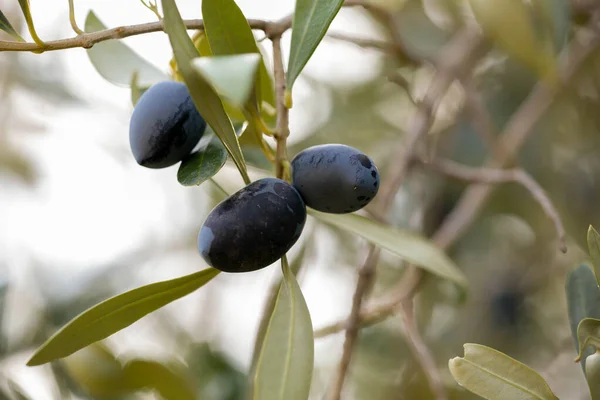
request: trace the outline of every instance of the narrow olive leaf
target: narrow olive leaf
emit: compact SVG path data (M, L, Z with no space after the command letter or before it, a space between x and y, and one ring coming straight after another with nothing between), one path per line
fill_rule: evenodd
M597 284L600 288L600 234L596 231L594 227L590 225L588 231L587 237L588 247L593 266L593 270Z
M259 55L260 59L260 63L259 67L260 73L258 78L259 84L256 85L255 94L252 99L256 104L260 104L262 100L261 80L266 72L266 68L252 31L243 13L234 0L213 0L202 2L202 13L205 25L205 30L210 46L211 50L214 55L228 55L254 53ZM265 84L271 83L268 80Z
M600 348L600 320L592 318L585 318L578 324L577 334L579 346L579 352L576 361L579 362L584 355L584 351L590 346L594 346L596 349Z
M143 87L151 85L155 83L169 79L167 75L135 52L129 47L118 40L110 40L95 44L92 48L87 49L87 54L92 64L96 70L103 78L112 83L119 86L129 86L131 83L131 76L136 72L138 73L137 84ZM90 11L86 17L84 31L89 33L108 29L98 18L93 11Z
M576 351L579 351L579 342L577 334L578 326L582 319L587 318L596 318L600 319L600 291L597 286L595 278L591 268L587 264L582 264L569 272L566 279L565 287L568 309L568 315L574 344ZM592 354L592 350L586 350L583 355L588 355ZM582 368L585 369L585 356L582 360Z
M130 85L131 93L131 101L133 106L135 107L140 98L146 90L148 90L150 86L140 87L140 86L138 82L138 75L139 75L137 71L135 71L132 76L131 79Z
M169 38L179 70L190 92L192 98L198 110L220 139L231 156L245 182L250 182L247 172L246 166L236 133L219 97L209 84L194 69L191 63L199 54L187 32L179 11L174 0L162 0L162 7L164 15L164 21L165 31Z
M236 55L205 57L200 57L193 60L192 64L195 70L208 82L209 82L219 95L230 102L233 106L242 107L248 100L257 79L257 72L260 61L260 55L256 54L242 54Z
M34 354L28 362L28 366L40 365L69 355L89 345L105 338L127 327L148 314L174 301L191 293L206 284L220 272L215 269L210 268L176 279L155 283L137 288L106 300L87 310L72 320L46 341Z
M15 30L6 17L4 13L0 10L0 30L1 30L7 33L16 39L21 42L25 41L19 33Z
M485 33L499 48L503 49L506 53L534 71L542 78L553 80L557 77L557 62L554 50L554 37L546 30L536 29L529 7L523 0L470 0L470 4L476 19Z
M391 252L399 257L436 275L454 282L464 288L468 286L467 278L449 257L429 240L417 234L396 229L356 214L328 214L306 208L309 214L321 221L357 235L378 246Z
M309 311L297 281L284 257L282 261L283 280L279 289L274 308L264 333L258 356L253 358L257 361L253 367L252 384L252 400L306 400L309 395L312 378L314 358L314 344L313 329Z
M293 20L290 54L288 62L287 75L287 91L291 92L293 84L307 63L321 41L339 10L343 4L343 0L297 0Z
M227 159L227 152L219 140L214 140L204 148L198 151L185 158L180 165L178 170L177 177L179 183L184 186L198 186L216 174L223 166Z
M29 0L19 0L19 4L26 21L28 28L30 34L32 38L39 46L43 47L44 43L39 37L36 32L31 13Z
M456 357L449 361L449 369L457 383L470 391L488 400L503 400L507 399L516 400L558 400L546 382L536 371L516 360L494 349L482 345L466 343L464 347L464 358Z

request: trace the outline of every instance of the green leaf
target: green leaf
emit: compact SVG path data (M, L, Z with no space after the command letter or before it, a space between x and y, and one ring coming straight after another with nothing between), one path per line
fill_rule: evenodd
M168 35L174 54L176 62L198 110L217 135L224 145L246 183L250 183L243 155L237 137L230 120L225 111L221 100L209 84L194 69L191 63L193 59L199 57L199 53L190 38L174 0L162 0L162 7L164 14L164 21L165 31Z
M287 260L283 256L282 261L283 280L278 293L274 308L264 334L262 344L259 348L259 355L255 357L256 363L253 367L252 390L252 400L306 400L309 395L312 378L314 358L314 341L312 324L308 308L296 279L289 267Z
M132 76L136 71L138 74L137 83L141 86L149 86L161 81L168 80L168 76L135 52L129 47L118 40L110 40L95 44L92 48L86 50L92 64L99 74L108 81L116 85L123 86L130 86ZM86 17L85 26L85 32L89 33L108 29L98 18L93 11L90 11Z
M242 107L248 100L257 79L257 72L260 61L260 55L256 54L243 54L239 55L222 56L204 57L200 57L193 60L192 64L197 72L201 74L206 81L209 82L219 95L230 101L233 106Z
M293 19L291 45L287 71L287 91L291 93L293 84L305 66L326 33L331 23L343 4L343 0L296 0L295 12Z
M251 29L246 19L241 10L237 5L234 0L212 0L202 2L202 14L204 19L206 35L208 39L212 53L215 55L229 55L255 53L259 55L260 59L260 73L258 78L259 82L256 86L255 96L250 100L259 105L262 100L261 88L263 76L266 72L265 65Z
M557 78L557 62L554 50L554 38L547 29L537 29L533 21L534 14L523 0L470 0L470 4L477 21L481 26L484 32L495 44L509 55L530 68L541 77L553 80Z
M594 346L596 350L600 348L600 320L592 318L584 318L579 324L577 330L577 336L579 345L579 349L578 358L575 360L578 361L584 356L584 351L590 346Z
M464 347L464 358L456 357L449 361L449 369L455 380L468 390L488 400L531 400L535 399L544 400L558 400L546 382L536 371L514 359L494 349L482 345L466 343Z
M0 30L1 30L7 33L17 39L18 41L23 42L25 41L19 33L15 30L6 17L4 13L0 10Z
M183 160L178 170L177 176L178 182L184 186L196 186L201 184L216 174L223 166L227 159L227 153L225 149L218 140L214 140L203 149L192 154Z
M160 363L148 360L136 359L127 363L123 368L123 379L128 387L135 389L153 389L160 394L163 399L196 400L195 389L193 384L193 380L187 378L185 371L180 367L176 369Z
M573 339L576 351L579 351L579 342L577 334L577 329L582 319L589 318L595 318L600 319L600 291L597 286L595 278L591 268L587 264L582 264L569 272L566 279L565 287L568 309L568 315ZM582 368L585 368L585 357L582 360ZM585 354L589 355L593 352L589 350Z
M146 90L148 90L150 86L140 87L138 81L138 75L139 75L137 71L135 71L132 76L130 85L131 91L131 101L133 106L135 107L140 98Z
M587 357L586 362L586 367L585 369L586 377L592 400L596 400L600 399L600 350Z
M199 272L179 278L155 283L137 288L106 300L87 310L75 318L57 332L38 349L27 363L28 366L40 365L69 355L89 345L105 338L127 327L148 314L196 290L206 284L220 272L215 269L209 268Z
M390 227L356 214L332 214L320 212L307 208L308 213L321 221L357 235L378 246L391 252L399 257L436 275L454 282L464 288L468 286L467 278L463 273L445 253L426 238L416 234Z
M19 0L19 4L26 21L30 34L35 42L39 45L43 47L44 43L39 37L36 32L31 13L30 7L29 0Z
M590 225L588 231L587 237L588 247L593 266L593 270L597 284L600 288L600 234L596 231L594 227Z

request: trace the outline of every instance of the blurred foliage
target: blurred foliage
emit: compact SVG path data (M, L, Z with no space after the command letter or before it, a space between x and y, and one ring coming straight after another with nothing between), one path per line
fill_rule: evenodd
M555 245L553 226L520 186L500 186L476 223L449 253L468 277L472 291L462 300L451 285L434 279L427 279L417 300L421 331L444 376L451 399L478 399L457 385L447 371L447 360L461 354L463 343L478 343L495 348L534 368L548 381L559 398L585 398L587 389L582 369L571 361L577 355L572 342L565 282L573 266L580 263L587 248L586 235L589 224L600 226L600 142L598 135L600 124L600 53L596 51L540 121L514 163L523 167L542 185L558 208L568 233L569 254L561 255ZM40 372L52 378L52 399L136 399L148 391L166 398L185 398L164 388L173 387L185 391L188 383L196 399L241 400L247 389L246 371L233 358L228 345L202 332L218 325L218 316L209 311L201 328L191 333L176 325L169 327L185 338L172 349L171 360L158 359L152 352L128 358L107 347L95 347ZM418 98L427 86L431 66L418 67L389 55L382 58L373 80L335 85L303 73L296 81L308 87L312 97L294 108L330 104L324 123L311 125L306 136L289 144L290 157L307 146L321 143L342 142L370 154L385 177L396 145L407 129L415 107L406 91L387 78L398 72L408 80L410 94ZM44 124L16 105L16 92L28 92L41 101L65 107L87 104L67 87L65 72L58 55L48 54L42 58L20 53L3 53L0 63L0 170L31 184L43 175L19 141L19 136L45 130ZM539 80L528 66L495 47L472 78L491 121L491 132L483 132L467 110L452 115L452 104L443 103L438 154L475 167L489 158L489 133L496 138ZM29 391L9 368L22 360L13 358L36 347L63 324L87 308L135 284L139 271L122 272L130 265L141 264L146 258L124 258L111 266L89 267L98 272L85 277L68 276L69 285L77 289L67 296L60 289L43 291L46 285L60 285L35 276L27 290L40 292L43 305L29 334L12 338L4 328L0 339L3 360L10 372L0 378L0 398L27 398ZM361 331L351 370L348 399L433 399L425 377L405 343L397 316ZM466 185L416 167L396 198L392 217L398 226L430 235L450 212ZM433 61L456 27L450 14L440 13L444 2L379 0L377 4L390 7L400 28L398 33L410 56ZM363 241L337 228L317 224L310 237L326 241L328 254L317 246L307 246L303 274L318 273L318 261L327 260L327 268L337 272L346 285L365 254ZM398 259L383 251L373 295L385 295L404 275ZM587 18L585 12L555 14L555 51ZM314 399L322 396L339 352L322 355L316 352ZM4 302L4 294L12 292L10 280L0 292L1 315L23 312L22 305ZM257 147L243 146L249 164L270 167ZM152 244L141 251L149 256L172 254L182 249L152 249ZM222 198L211 185L214 196L197 210L213 207ZM17 31L22 32L24 22L2 9ZM194 249L196 231L189 231L185 248ZM120 388L112 379L116 379L127 388L116 394L106 390ZM422 215L415 228L409 218L415 213ZM166 338L164 333L155 332L156 341ZM369 19L385 32L377 18ZM566 4L557 0L551 3L563 8ZM170 380L169 369L180 381ZM119 78L129 83L130 73ZM40 260L40 268L53 269ZM160 388L147 384L150 377ZM223 291L237 288L223 285ZM348 303L340 306L346 313Z

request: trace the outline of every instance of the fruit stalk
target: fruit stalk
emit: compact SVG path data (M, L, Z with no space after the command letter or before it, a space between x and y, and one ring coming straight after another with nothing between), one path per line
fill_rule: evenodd
M274 136L277 144L276 155L276 177L290 182L290 165L287 154L287 139L289 135L289 111L285 104L285 92L286 88L285 77L281 47L281 36L278 35L271 38L273 47L274 65L274 76L276 92L277 113L276 132Z

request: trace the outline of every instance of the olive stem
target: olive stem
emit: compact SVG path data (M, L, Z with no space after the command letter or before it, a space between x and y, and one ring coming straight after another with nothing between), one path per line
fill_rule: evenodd
M71 26L74 32L78 35L84 34L84 33L78 26L75 17L74 4L74 0L69 0L69 18Z
M274 77L276 94L277 114L276 131L274 134L277 144L276 155L276 177L290 182L289 162L287 155L287 139L290 133L289 128L289 110L285 105L285 96L286 86L282 52L281 49L281 35L271 37L273 46L274 68Z
M97 43L109 40L116 40L128 37L150 33L164 31L163 21L124 26L92 32L81 32L75 37L44 42L38 37L33 28L33 22L29 19L28 26L34 42L0 41L0 51L40 52L53 51L74 48L90 48ZM275 21L256 19L247 19L249 26L253 29L265 31L271 38L279 36L292 27L292 14ZM370 4L368 0L346 0L343 6L348 7L360 6L373 13L386 13L386 11L374 5ZM187 29L194 30L204 30L204 23L202 19L188 19L183 21Z

